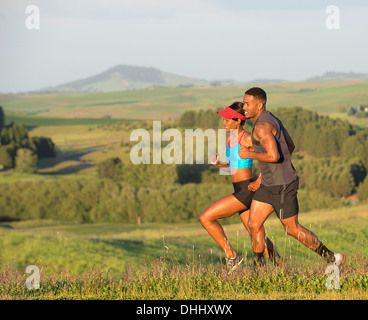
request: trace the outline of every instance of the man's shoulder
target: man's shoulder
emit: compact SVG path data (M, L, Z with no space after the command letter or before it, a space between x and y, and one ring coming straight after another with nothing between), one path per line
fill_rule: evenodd
M277 131L283 127L283 125L280 119L275 116L275 115L268 111L265 111L259 116L257 120L258 120L254 127L254 128L259 124L264 123L261 125L265 127L268 126L264 124L267 124L272 128L272 131L275 127Z
M263 139L265 137L270 134L272 134L273 129L274 131L274 126L273 124L269 122L265 122L261 121L262 122L258 122L254 127L252 136L257 140Z

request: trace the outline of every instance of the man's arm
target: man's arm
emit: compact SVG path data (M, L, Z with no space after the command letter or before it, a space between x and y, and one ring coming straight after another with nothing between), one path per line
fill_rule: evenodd
M265 152L259 152L249 151L247 148L243 147L239 150L239 156L242 158L252 158L259 161L273 163L278 161L280 157L277 147L276 141L273 132L275 128L272 124L263 122L259 122L255 127L253 133L253 138L259 141Z

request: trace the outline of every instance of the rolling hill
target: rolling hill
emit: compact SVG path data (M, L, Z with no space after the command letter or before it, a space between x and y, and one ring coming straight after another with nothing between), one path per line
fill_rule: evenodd
M27 94L38 94L62 92L115 92L131 90L138 90L164 87L196 87L211 86L215 87L244 85L251 86L286 83L291 82L283 79L255 79L251 81L235 81L230 79L214 80L206 80L162 71L156 68L152 67L133 66L122 64L110 68L104 72L85 78L30 92ZM368 73L340 72L331 71L304 80L304 82L359 81L364 81L368 80Z
M208 81L161 71L155 68L124 65L117 65L103 72L93 76L59 85L55 87L50 87L41 91L55 92L60 91L98 92L106 92L132 90L156 87L198 86L207 85Z
M214 86L210 85L201 87L161 87L153 89L133 90L124 90L113 92L92 92L72 91L9 95L0 95L0 103L6 115L6 121L16 120L32 125L36 123L49 124L57 122L60 120L49 121L50 118L66 119L124 119L147 120L164 120L177 118L184 112L188 110L215 109L235 101L241 101L244 90L249 87L245 85L238 85ZM341 112L341 108L368 104L367 98L368 86L368 80L351 80L345 81L294 82L267 84L261 85L269 95L269 108L288 107L298 106L334 117L349 119L353 124L362 127L368 127L367 118L348 117L347 112Z
M364 73L344 72L335 72L329 71L331 72L327 72L322 75L313 77L306 79L307 82L312 82L331 81L338 81L359 80L368 80L368 73Z

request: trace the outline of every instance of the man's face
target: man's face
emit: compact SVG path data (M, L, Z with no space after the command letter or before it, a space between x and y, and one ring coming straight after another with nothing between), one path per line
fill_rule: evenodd
M244 104L243 108L245 115L246 118L249 119L254 117L258 114L260 110L263 105L263 103L261 102L256 98L254 96L245 94L243 100Z

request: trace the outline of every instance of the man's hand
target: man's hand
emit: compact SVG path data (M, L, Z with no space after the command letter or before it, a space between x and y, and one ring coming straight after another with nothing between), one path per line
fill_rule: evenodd
M260 178L259 180L258 178L257 180L250 183L249 182L248 189L249 191L253 191L253 192L257 191L260 186L261 182Z

